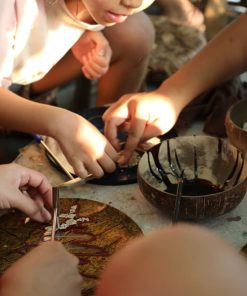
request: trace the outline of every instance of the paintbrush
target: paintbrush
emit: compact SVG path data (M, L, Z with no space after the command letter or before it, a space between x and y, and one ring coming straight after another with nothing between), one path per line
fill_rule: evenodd
M54 161L65 173L72 181L74 178L73 176L66 168L54 154L46 144L41 136L37 134L32 134L33 137L37 143L41 144L50 156Z

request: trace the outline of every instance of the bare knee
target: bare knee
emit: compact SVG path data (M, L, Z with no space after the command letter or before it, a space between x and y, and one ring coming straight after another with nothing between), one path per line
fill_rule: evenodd
M136 29L128 30L126 33L123 40L124 41L127 47L129 55L140 57L138 58L143 58L149 55L152 50L154 46L155 33L153 25L149 17L144 13L140 13L136 15L135 16L135 20L131 22L130 26Z

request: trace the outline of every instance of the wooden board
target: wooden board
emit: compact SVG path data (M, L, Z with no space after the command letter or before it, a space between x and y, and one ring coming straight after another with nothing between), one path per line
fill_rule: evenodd
M72 223L77 223L62 230L57 231L56 236L58 240L62 241L65 246L68 250L79 258L79 270L83 277L82 286L82 295L93 295L95 285L102 271L110 256L117 250L121 248L129 241L135 237L143 234L137 224L127 216L118 210L108 205L95 201L79 199L69 199L65 198L60 200L60 225L69 224L69 217L64 217L70 214L75 214ZM1 259L0 266L0 272L2 272L18 259L43 240L44 234L48 225L31 221L25 224L26 216L18 211L14 211L1 217L0 232L0 255Z

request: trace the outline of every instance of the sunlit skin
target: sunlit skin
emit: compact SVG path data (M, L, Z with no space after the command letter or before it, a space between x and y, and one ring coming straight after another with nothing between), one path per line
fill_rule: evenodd
M178 115L168 96L164 100L164 95L158 92L151 92L149 93L142 93L131 95L125 95L103 114L103 119L105 122L105 134L118 152L120 148L118 134L120 131L124 131L128 133L128 138L125 147L124 153L118 161L121 164L127 163L137 145L155 136L161 135L170 130L175 123Z
M42 222L47 222L51 219L51 215L47 208L52 210L52 186L48 181L45 176L38 172L21 166L17 164L11 163L13 164L0 165L0 209L6 209L15 208L20 210L27 214L31 218L37 221Z
M103 272L95 295L98 296L170 296L207 296L211 295L218 296L241 296L246 294L247 286L246 278L247 274L247 263L244 257L240 255L238 250L235 249L215 234L206 229L195 225L178 224L175 226L168 226L149 234L144 237L139 237L114 254Z

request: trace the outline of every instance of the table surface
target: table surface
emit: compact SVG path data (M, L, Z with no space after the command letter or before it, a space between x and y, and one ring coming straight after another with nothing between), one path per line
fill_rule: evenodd
M110 186L90 184L76 184L67 188L62 188L60 192L61 198L82 198L99 201L110 205L125 213L137 223L145 234L153 230L169 224L172 221L163 215L144 198L137 184ZM219 234L234 246L239 249L247 243L247 199L246 195L242 202L234 210L219 217L201 221L199 223ZM33 143L21 149L20 153L15 162L27 167L35 169L45 174L53 186L60 184L67 180L65 176L59 172L51 165L46 156L42 147L34 143Z

